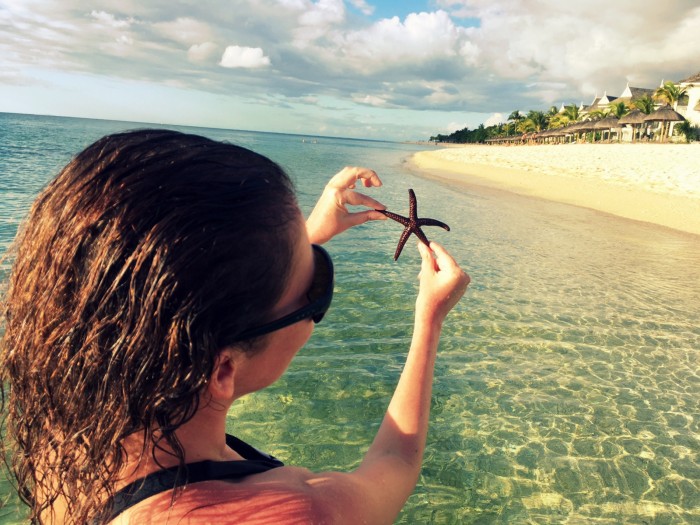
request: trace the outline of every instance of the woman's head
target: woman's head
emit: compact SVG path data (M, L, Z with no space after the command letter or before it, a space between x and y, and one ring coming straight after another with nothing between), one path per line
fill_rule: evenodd
M5 305L5 332L2 348L3 379L10 384L9 431L25 454L15 467L27 487L39 483L30 473L37 464L49 465L99 488L114 469L85 472L85 462L109 459L119 467L119 441L130 433L155 429L170 442L173 430L196 412L199 393L212 373L219 350L235 342L245 329L268 321L287 284L289 267L302 224L290 180L276 163L246 149L197 136L162 130L145 130L109 135L90 146L65 167L36 200L16 243L16 255ZM244 351L255 352L256 340L237 343Z

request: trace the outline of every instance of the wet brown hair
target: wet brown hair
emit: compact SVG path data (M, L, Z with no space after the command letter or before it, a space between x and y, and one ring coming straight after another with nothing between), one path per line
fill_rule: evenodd
M200 393L214 370L216 356L245 328L265 322L286 286L299 220L299 211L290 179L276 163L245 148L168 130L140 130L103 137L74 158L36 199L14 245L14 262L3 307L5 333L0 343L0 369L6 430L4 449L23 500L29 505L32 522L44 521L55 499L66 499L68 523L82 523L98 517L124 461L123 438L135 432L143 433L145 450L167 444L184 466L184 454L173 432L197 411ZM256 351L255 340L239 344L243 351Z

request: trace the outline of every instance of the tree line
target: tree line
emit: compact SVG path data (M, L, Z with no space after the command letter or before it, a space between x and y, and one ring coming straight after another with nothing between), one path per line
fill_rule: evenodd
M520 135L526 133L537 132L559 128L578 122L584 119L596 120L610 116L621 118L631 111L636 109L647 115L653 112L658 103L666 103L672 107L687 95L686 89L676 86L672 81L667 81L651 95L648 94L629 103L622 101L613 103L606 107L587 112L573 104L565 106L561 112L556 106L552 106L547 112L535 110L531 110L524 114L517 110L512 112L505 123L501 123L489 126L480 125L472 131L467 127L447 135L439 134L430 137L430 141L435 142L460 143L484 143L487 139ZM684 134L688 141L698 138L698 126L692 126L687 120L676 126L680 133Z

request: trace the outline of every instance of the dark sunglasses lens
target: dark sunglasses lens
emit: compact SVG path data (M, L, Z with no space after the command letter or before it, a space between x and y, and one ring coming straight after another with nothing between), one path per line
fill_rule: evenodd
M316 324L321 321L330 305L332 299L334 282L334 276L332 264L327 253L320 248L315 248L314 252L315 258L315 262L314 279L311 288L308 293L308 297L311 303L319 303L319 310L311 317Z

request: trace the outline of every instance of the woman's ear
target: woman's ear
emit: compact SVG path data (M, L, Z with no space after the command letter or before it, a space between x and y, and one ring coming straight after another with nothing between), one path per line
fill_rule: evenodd
M210 378L207 390L212 399L221 402L232 402L234 397L234 386L235 366L234 351L230 349L224 349L217 356L213 372Z

